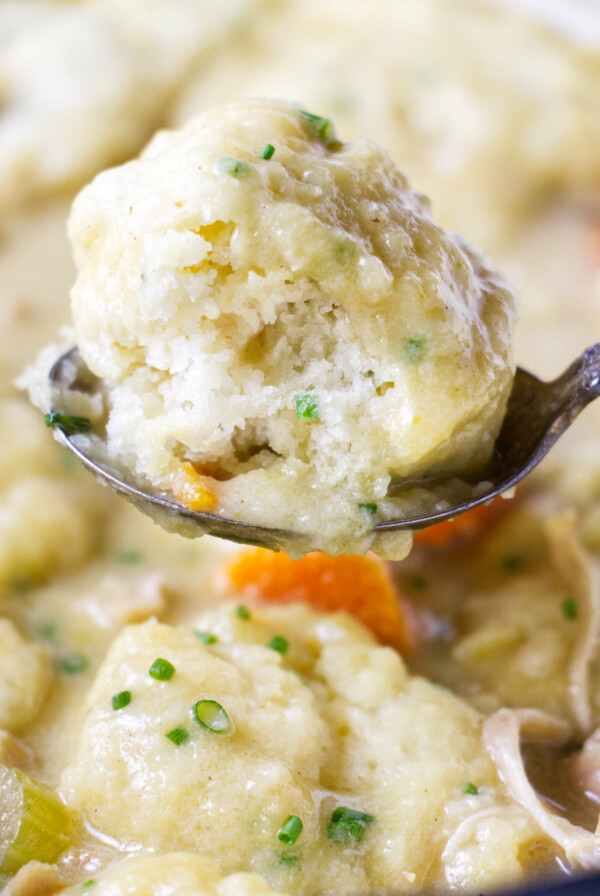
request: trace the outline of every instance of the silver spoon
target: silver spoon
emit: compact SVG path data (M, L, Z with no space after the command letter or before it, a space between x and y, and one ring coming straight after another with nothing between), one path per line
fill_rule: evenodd
M487 485L473 497L440 511L432 498L431 511L419 516L380 523L373 528L377 532L420 529L452 518L492 499L512 488L540 462L581 411L600 394L600 342L589 348L555 380L545 383L521 368L517 369L505 416L488 466L469 482L475 487L483 481ZM169 530L192 537L208 534L242 543L259 545L279 550L302 538L298 533L265 527L188 509L164 497L146 492L124 478L122 474L89 456L85 439L61 427L60 422L55 428L55 437L103 482ZM75 347L59 358L49 371L49 379L63 396L67 391L92 393L99 390L101 383L88 369ZM407 488L443 484L450 477L432 477L392 483L390 493L397 495ZM54 407L53 413L69 413Z

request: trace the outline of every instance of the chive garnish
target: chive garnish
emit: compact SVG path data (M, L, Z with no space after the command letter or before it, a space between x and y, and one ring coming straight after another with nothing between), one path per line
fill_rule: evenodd
M516 572L522 569L525 565L525 558L521 555L511 554L503 557L501 563L504 570L508 572Z
M96 883L96 879L90 879L81 884L82 888L83 888L87 889L91 887Z
M341 843L360 842L364 835L366 828L376 820L374 816L364 812L345 807L338 807L333 811L330 822L327 826L326 832L327 836L331 841Z
M414 364L421 360L424 350L426 341L425 337L418 336L420 337L410 337L405 341L404 348L404 353L406 358L409 363Z
M224 157L219 160L219 167L222 171L235 178L240 178L245 176L248 171L248 165L241 160L234 157Z
M175 672L175 668L169 661L162 658L157 658L152 664L149 671L150 676L159 681L167 681L171 679Z
M474 785L470 780L463 788L465 794L472 795L479 795L479 788Z
M53 411L44 414L44 421L47 427L59 427L63 432L80 433L88 432L92 429L92 424L88 417L75 416Z
M261 158L265 160L270 160L273 156L275 152L275 148L271 143L267 143L264 147L260 155Z
M561 606L564 617L569 620L577 620L579 613L579 608L576 599L572 597L567 597L562 602Z
M358 508L367 512L372 515L376 514L379 506L375 503L369 502L358 502Z
M298 861L298 855L285 855L281 854L283 855L279 855L278 860L279 864L287 867L291 867L295 865Z
M218 640L217 636L209 632L197 630L195 630L195 634L198 639L204 644L208 645L216 643Z
M274 635L268 643L267 646L273 650L279 652L283 656L288 652L289 648L289 641L284 636L280 635Z
M115 554L115 559L116 561L126 565L134 565L139 564L144 560L143 555L140 551L134 550L123 550Z
M318 400L315 395L305 394L301 394L294 397L295 410L297 419L308 420L319 420Z
M170 740L177 746L181 746L188 740L190 736L188 731L182 726L179 726L166 733L166 737Z
M125 707L130 704L131 700L131 692L127 690L115 694L112 698L112 707L114 711L119 710Z
M230 720L224 708L217 702L213 700L200 700L192 707L192 716L202 727L214 733L224 733L230 729Z
M238 618L242 620L247 621L251 619L251 615L249 609L244 605L238 605L235 610L235 614Z
M88 659L81 654L75 653L64 656L60 659L60 666L61 670L68 674L77 674L82 672L88 668Z
M303 829L303 823L300 817L296 815L290 815L277 833L277 836L279 840L287 845L291 845L295 844Z
M314 114L304 110L299 110L299 114L304 118L309 128L318 138L324 142L330 142L335 140L335 135L333 123L331 119Z

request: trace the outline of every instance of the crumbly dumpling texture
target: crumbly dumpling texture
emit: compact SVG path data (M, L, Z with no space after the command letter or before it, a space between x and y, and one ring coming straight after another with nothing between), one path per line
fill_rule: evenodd
M118 863L107 871L99 874L94 880L94 891L100 896L146 896L150 894L167 893L171 896L273 896L282 892L273 889L258 874L244 873L224 876L214 862L209 859L190 853L180 852L157 856L147 855L135 856ZM61 891L66 894L77 896L81 893L81 883Z
M77 342L90 368L109 383L108 453L150 486L166 490L183 461L191 461L208 479L220 514L312 535L307 547L341 553L370 546L373 515L364 506L384 497L392 477L417 477L426 472L460 474L474 469L490 455L513 375L511 342L515 311L513 296L478 252L432 222L426 200L412 190L389 156L365 135L345 145L336 141L331 125L283 102L257 100L212 109L181 130L157 135L139 160L100 175L75 201L69 228L79 272L72 296ZM271 159L260 158L267 143L275 148ZM392 501L380 515L398 515Z
M53 674L49 658L45 649L39 644L27 641L22 637L12 622L0 617L0 728L16 731L32 720L41 708L52 682Z
M294 893L410 891L481 887L519 879L529 866L543 864L547 844L523 811L509 799L482 744L480 715L445 690L409 676L397 652L377 646L367 631L342 614L318 614L299 604L282 608L254 608L248 620L226 605L197 619L197 629L217 635L215 643L204 645L192 630L148 622L124 630L114 642L90 692L74 759L62 774L62 796L97 830L115 839L125 848L163 852L187 850L211 857L225 874L247 869L262 874L272 886ZM198 700L216 700L229 715L230 730L218 734L201 727L190 712ZM328 827L334 810L342 805L367 814L359 836ZM286 847L276 834L290 814L300 816L304 826L295 843ZM157 681L147 672L158 656L170 662L176 670L168 681ZM123 709L112 709L112 695L127 689L132 701ZM268 646L275 632L290 642L285 656ZM189 738L177 746L166 734L183 727ZM478 788L477 795L464 790L469 781Z

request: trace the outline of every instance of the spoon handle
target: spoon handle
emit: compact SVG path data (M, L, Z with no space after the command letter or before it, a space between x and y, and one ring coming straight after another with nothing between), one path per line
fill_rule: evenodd
M571 364L553 385L566 391L580 410L591 401L600 396L600 343L596 343L584 351L582 355Z

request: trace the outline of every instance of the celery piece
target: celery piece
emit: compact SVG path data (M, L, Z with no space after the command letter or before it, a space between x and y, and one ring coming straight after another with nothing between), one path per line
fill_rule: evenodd
M46 863L53 863L69 844L72 830L72 819L69 811L54 791L17 769L0 766L0 874L13 875L25 864L33 859Z

